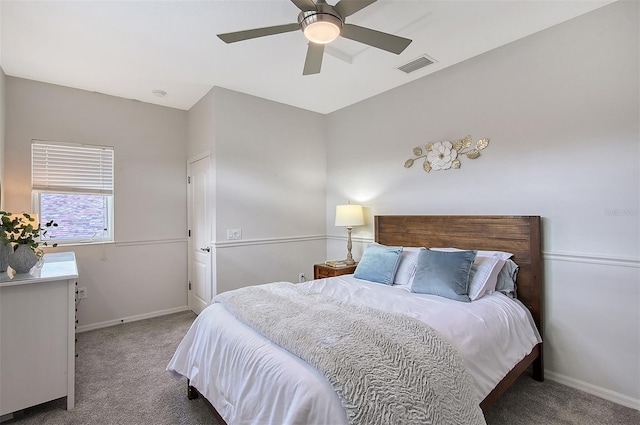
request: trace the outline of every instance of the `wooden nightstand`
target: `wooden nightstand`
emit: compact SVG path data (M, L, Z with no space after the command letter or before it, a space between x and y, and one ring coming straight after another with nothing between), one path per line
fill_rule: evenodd
M356 265L349 266L343 267L332 267L328 265L324 264L314 264L314 279L333 277L348 274L353 274L356 268Z

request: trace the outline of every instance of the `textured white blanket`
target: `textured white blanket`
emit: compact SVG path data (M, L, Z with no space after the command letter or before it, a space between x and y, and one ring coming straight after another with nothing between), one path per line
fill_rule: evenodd
M275 283L265 285L248 287L218 295L214 300L225 305L236 317L279 345L311 364L325 376L340 398L351 424L458 424L463 425L486 424L478 403L472 380L455 348L428 326L417 320L406 316L341 302L322 294L308 291L289 283Z

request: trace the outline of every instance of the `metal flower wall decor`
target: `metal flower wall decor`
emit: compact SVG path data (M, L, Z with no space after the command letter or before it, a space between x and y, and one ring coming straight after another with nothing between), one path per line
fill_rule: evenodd
M471 147L474 141L470 135L453 143L449 141L435 142L427 142L424 147L414 147L413 152L415 158L410 158L405 162L404 167L408 168L412 167L415 161L424 157L423 169L427 172L461 168L461 163L459 158L463 155L470 159L477 159L480 155L480 151L486 148L489 144L489 139L485 138L481 139L476 142L475 147Z

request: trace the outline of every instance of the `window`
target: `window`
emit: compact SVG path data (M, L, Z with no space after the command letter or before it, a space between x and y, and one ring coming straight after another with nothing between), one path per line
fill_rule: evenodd
M95 146L64 143L43 142L34 140L32 144L32 192L34 208L44 229L44 223L54 220L59 227L49 227L41 240L50 240L59 244L113 241L113 212L114 152L112 147Z

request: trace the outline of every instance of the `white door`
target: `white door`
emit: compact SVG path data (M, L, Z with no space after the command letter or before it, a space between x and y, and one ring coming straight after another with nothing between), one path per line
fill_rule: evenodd
M211 213L208 200L210 164L210 157L206 156L188 164L188 215L189 237L188 250L189 274L188 307L198 315L208 305L212 297L212 263L211 240Z

